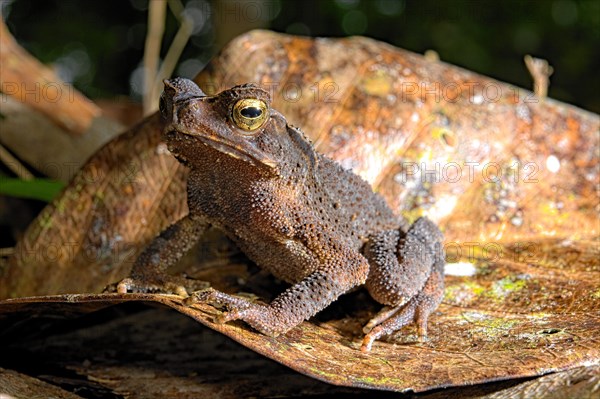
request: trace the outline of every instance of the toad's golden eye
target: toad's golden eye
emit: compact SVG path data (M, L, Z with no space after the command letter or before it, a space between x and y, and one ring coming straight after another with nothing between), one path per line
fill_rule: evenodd
M240 128L247 131L252 131L261 127L268 118L269 114L267 105L264 101L257 99L242 99L235 104L232 111L232 118L235 124Z

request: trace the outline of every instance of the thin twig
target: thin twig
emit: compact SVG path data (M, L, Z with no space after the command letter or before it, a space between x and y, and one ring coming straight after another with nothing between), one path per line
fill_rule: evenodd
M426 50L424 54L424 58L428 61L433 62L439 62L440 60L439 54L434 50L429 49L431 50Z
M162 80L171 76L182 52L190 37L193 30L193 21L184 15L184 8L182 4L179 0L169 0L168 3L171 11L180 23L180 27L176 34L156 76L153 89L155 98L158 98L158 92L162 89Z
M157 87L161 89L163 80L171 76L187 42L192 32L192 23L187 18L185 22L180 27L175 37L159 70L156 79Z
M144 56L143 62L144 68L144 88L143 105L144 115L146 115L156 108L157 99L154 96L153 85L158 67L160 55L160 50L164 29L167 2L162 1L150 1L148 15L148 30L145 43Z
M3 146L0 143L0 161L6 165L13 173L23 180L33 180L34 176L28 169Z
M7 247L3 248L0 248L0 257L7 257L12 256L15 252L15 248L13 247Z
M549 84L549 76L553 73L553 69L546 60L533 57L527 54L524 58L525 63L534 82L534 92L536 96L542 100L547 97L548 90Z

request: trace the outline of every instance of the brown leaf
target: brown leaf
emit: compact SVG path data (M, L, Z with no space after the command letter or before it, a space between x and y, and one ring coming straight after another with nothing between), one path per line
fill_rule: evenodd
M86 397L169 398L177 399L207 397L229 398L252 397L280 397L350 392L347 388L335 387L301 375L248 349L242 347L226 337L200 325L192 319L162 306L146 306L130 302L115 306L115 297L106 301L95 298L93 302L54 302L50 304L28 303L8 314L3 313L8 307L2 307L0 319L0 360L5 367L37 375L44 381L81 394ZM80 319L75 315L101 309ZM0 382L0 395L5 392Z
M370 307L356 309L349 314L353 307L349 302L364 304L367 300L365 293L350 294L336 311L344 316L330 315L328 319L305 323L284 336L277 338L269 338L254 332L241 323L233 325L214 325L211 320L218 311L211 307L203 306L193 309L183 306L178 297L155 295L129 295L44 297L10 300L0 304L0 313L14 314L16 310L27 318L51 317L56 313L73 314L94 311L122 301L157 301L173 308L257 351L308 375L337 384L403 390L411 388L418 391L441 386L479 383L499 378L513 378L550 372L577 365L592 363L598 359L598 310L587 312L584 300L582 310L574 313L573 296L555 297L551 304L557 307L550 312L545 311L527 312L527 308L519 309L518 305L528 293L524 280L511 280L503 278L486 286L484 281L474 282L470 279L461 279L449 287L446 297L454 306L442 305L431 328L430 341L425 344L418 344L413 331L407 328L389 342L398 344L392 347L384 343L377 343L371 354L363 355L357 350L360 343L360 327L366 320L365 315ZM219 266L204 271L203 278L215 282L218 289L224 289L226 282L235 281L246 273L238 267L224 269ZM8 319L7 325L20 325L22 320ZM249 291L244 287L228 286L231 291ZM569 313L559 312L568 304ZM571 281L576 288L582 281ZM502 309L512 308L511 312Z
M54 398L59 399L80 399L81 397L40 380L11 370L7 370L0 368L0 397L5 398L17 398L40 399Z
M600 366L594 366L577 368L541 377L541 378L521 384L517 386L485 396L481 399L537 398L554 399L570 398L589 399L597 398L600 390Z
M598 221L598 116L551 100L540 102L529 92L365 38L335 39L308 39L256 30L233 41L196 80L209 93L240 83L253 82L273 90L273 106L310 135L320 149L368 178L396 210L411 220L425 212L445 229L448 269L444 302L430 320L429 342L418 343L411 327L376 345L368 355L358 352L362 325L377 308L363 292L349 294L327 311L277 339L259 335L242 323L218 325L211 321L217 310L207 306L186 307L175 297L155 295L139 296L68 295L4 301L0 309L20 309L25 314L46 301L45 312L63 313L68 302L77 311L124 301L156 301L184 313L254 350L310 376L335 384L402 391L411 389L417 391L513 378L535 376L599 362L600 316ZM160 148L160 123L155 115L97 153L60 198L45 210L28 232L0 278L0 297L95 292L125 275L135 254L153 235L185 213L185 171ZM250 291L266 297L277 290L273 283L240 267L220 268L226 261L213 254L215 247L229 248L218 233L208 238L203 247L209 268L188 271L229 292ZM74 243L75 250L67 254L65 243Z

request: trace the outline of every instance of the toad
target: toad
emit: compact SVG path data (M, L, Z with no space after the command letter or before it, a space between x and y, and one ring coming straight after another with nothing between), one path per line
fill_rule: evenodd
M178 160L190 169L187 185L189 214L163 231L142 253L135 263L130 276L117 285L117 292L169 292L192 297L188 300L207 302L227 308L218 321L242 320L261 333L274 336L284 333L325 308L341 295L362 285L383 308L365 325L361 351L368 352L375 340L395 332L414 321L420 338L426 338L428 318L442 300L444 258L442 233L434 223L423 216L410 225L394 214L379 194L375 193L366 181L315 150L301 130L288 124L285 117L270 106L269 93L252 84L238 86L209 97L192 81L180 78L166 80L160 103L160 111L165 124L164 137L169 149ZM198 287L194 280L167 274L166 270L180 259L201 236L209 224L223 230L253 262L291 285L268 305L212 289L193 291Z

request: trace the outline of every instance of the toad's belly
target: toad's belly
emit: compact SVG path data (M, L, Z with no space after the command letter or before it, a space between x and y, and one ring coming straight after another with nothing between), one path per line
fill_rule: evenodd
M316 271L320 264L320 260L304 246L301 242L290 239L278 241L271 239L250 242L234 235L230 237L232 238L243 252L262 269L267 271L276 277L289 283L297 283Z

